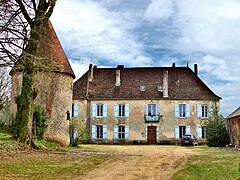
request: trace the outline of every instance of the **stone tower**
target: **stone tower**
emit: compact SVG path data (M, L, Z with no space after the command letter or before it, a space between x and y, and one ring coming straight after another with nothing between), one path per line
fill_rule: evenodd
M47 124L44 135L45 139L52 142L56 142L64 146L68 146L70 141L69 134L69 120L67 120L67 111L71 113L72 105L72 98L73 80L75 77L74 73L66 56L56 34L50 21L47 24L42 37L39 43L37 54L42 60L42 64L39 69L36 73L34 81L34 88L38 91L37 96L35 100L35 104L40 106L46 112L48 117ZM13 68L11 74L12 78L11 113L14 115L16 112L17 107L15 101L15 97L19 96L21 92L22 78L22 72L18 71Z

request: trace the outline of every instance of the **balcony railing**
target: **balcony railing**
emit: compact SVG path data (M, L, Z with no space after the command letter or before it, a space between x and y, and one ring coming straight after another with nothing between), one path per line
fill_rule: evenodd
M148 116L150 115L145 115L145 122L159 122L159 115L152 115Z

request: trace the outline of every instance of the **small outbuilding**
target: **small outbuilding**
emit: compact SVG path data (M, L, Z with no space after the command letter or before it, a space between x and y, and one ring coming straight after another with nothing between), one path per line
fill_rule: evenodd
M227 124L229 132L230 138L231 143L237 146L238 147L240 147L240 107L237 108L237 109L230 114L227 118Z

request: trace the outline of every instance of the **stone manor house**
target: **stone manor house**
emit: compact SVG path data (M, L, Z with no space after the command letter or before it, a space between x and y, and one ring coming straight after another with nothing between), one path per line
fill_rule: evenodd
M44 32L38 48L38 55L43 59L49 60L48 66L53 66L54 70L39 69L35 76L34 83L34 87L38 92L35 102L38 105L46 112L48 117L46 129L44 135L46 140L59 143L63 146L68 146L70 141L69 130L70 116L75 121L82 122L89 132L88 142L107 142L111 143L118 142L133 141L147 143L159 143L169 141L177 141L183 134L188 133L194 134L200 139L206 139L206 124L205 120L209 115L211 108L215 106L219 109L219 100L222 99L212 92L197 75L197 65L194 66L194 72L188 67L176 67L175 63L170 67L153 67L125 68L122 64L115 68L99 68L90 64L88 71L79 79L73 85L73 80L75 76L50 21L49 21ZM11 73L12 78L11 111L13 118L16 111L16 104L14 100L18 97L21 91L22 73L15 65Z
M212 92L198 76L198 68L196 63L193 71L188 67L177 67L174 62L172 67L146 67L126 68L122 65L119 65L115 68L99 68L90 64L89 70L73 84L73 110L72 115L74 120L83 121L90 133L90 142L107 142L111 143L124 141L148 143L151 144L169 142L176 142L186 133L191 133L203 141L206 137L206 123L205 119L209 116L212 108L219 108L219 101L221 98Z

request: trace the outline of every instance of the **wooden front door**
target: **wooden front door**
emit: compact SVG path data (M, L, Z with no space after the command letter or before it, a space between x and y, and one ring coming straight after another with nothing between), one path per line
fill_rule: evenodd
M147 140L148 144L156 144L156 126L148 126L147 129Z

